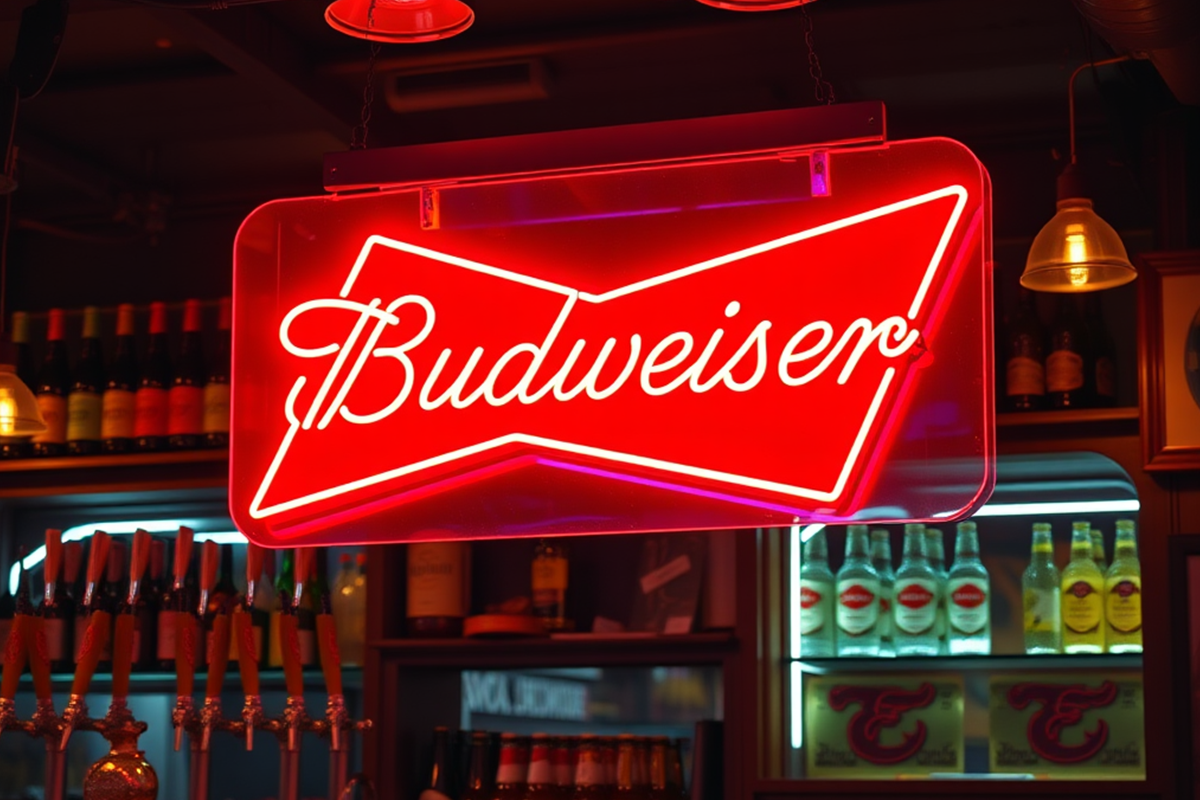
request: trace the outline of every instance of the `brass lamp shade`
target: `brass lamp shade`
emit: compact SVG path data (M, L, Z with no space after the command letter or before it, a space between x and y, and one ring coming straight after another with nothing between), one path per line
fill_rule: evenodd
M448 38L466 30L474 22L474 11L460 0L337 0L326 8L325 21L334 29L351 36L383 43L418 43ZM372 1L374 5L373 14L371 8Z
M702 3L722 9L740 11L764 11L777 10L796 7L815 0L698 0Z
M10 364L0 364L0 442L26 439L46 432L47 428L34 395L30 389L21 381Z
M1082 196L1073 165L1060 176L1057 212L1036 236L1029 252L1025 269L1020 279L1021 286L1035 291L1063 293L1089 292L1112 288L1136 280L1137 274L1116 231L1094 212L1092 201Z

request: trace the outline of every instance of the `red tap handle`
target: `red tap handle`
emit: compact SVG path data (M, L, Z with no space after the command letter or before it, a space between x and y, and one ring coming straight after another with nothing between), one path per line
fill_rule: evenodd
M176 658L177 696L191 696L194 690L195 670L199 643L196 618L190 611L176 612Z
M55 529L47 529L45 533L45 541L46 553L44 561L44 582L49 583L58 581L63 558L63 545L61 537L61 530Z
M128 697L133 657L133 643L136 618L133 614L121 614L116 617L112 657L113 682L112 695L115 699Z
M244 694L250 696L259 695L258 646L254 638L251 614L242 610L239 610L232 615L233 628L238 642L238 662Z
M298 617L294 614L281 614L278 618L281 651L284 664L285 680L287 691L290 696L303 696L303 677L298 635Z
M324 675L327 691L331 695L342 694L342 682L340 658L340 654L337 643L337 632L335 618L330 614L319 614L316 619L317 633L322 670Z
M229 658L230 640L230 615L221 613L214 616L206 688L206 697L215 698L220 697Z
M28 649L22 629L17 623L22 617L15 617L6 642L4 652L4 668L2 678L0 678L0 696L7 700L14 699L18 689L20 677L23 671L28 658Z
M44 618L29 616L24 618L24 623L28 632L26 638L30 669L33 677L35 696L40 700L48 700L52 698L51 672L44 630Z
M111 627L111 616L108 612L97 610L91 614L76 668L71 694L82 695L87 693L98 662L110 635Z

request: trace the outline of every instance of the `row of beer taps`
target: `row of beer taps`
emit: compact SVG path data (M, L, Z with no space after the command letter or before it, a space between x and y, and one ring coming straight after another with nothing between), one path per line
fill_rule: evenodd
M207 800L209 795L210 749L214 730L243 737L249 752L257 729L275 734L281 747L280 800L299 798L300 745L305 731L328 739L330 752L329 797L338 799L351 782L348 772L351 733L368 729L371 722L351 720L344 697L335 623L326 595L316 617L316 636L328 697L324 717L312 718L306 711L297 614L315 553L311 550L296 550L294 595L282 598L278 629L287 696L285 707L279 717L267 717L261 701L258 660L259 646L250 618L263 566L264 550L248 543L245 595L235 609L219 608L209 617L208 603L216 578L219 550L216 542L206 541L201 548L199 601L193 609L183 606L184 584L193 550L193 530L181 526L176 539L173 593L181 605L161 613L174 613L176 701L172 717L175 750L180 750L186 732L190 746L188 800ZM136 720L128 706L137 606L149 554L150 534L140 529L133 536L129 587L121 607L114 612L97 607L97 590L111 540L102 530L92 535L83 603L90 613L67 704L60 718L54 710L42 615L35 610L24 587L18 598L18 609L4 652L4 669L0 684L0 733L16 729L46 741L46 800L63 800L66 746L75 731L100 732L116 750L136 751L137 737L148 729L147 722ZM84 697L112 632L112 700L105 717L91 718ZM221 697L232 637L236 637L239 667L245 699L239 718L227 718L222 714ZM61 532L46 531L46 602L54 603L55 585L62 559ZM201 622L208 617L211 629L204 702L198 710L193 699L197 662L203 650ZM26 664L30 668L37 704L31 719L18 719L13 702Z

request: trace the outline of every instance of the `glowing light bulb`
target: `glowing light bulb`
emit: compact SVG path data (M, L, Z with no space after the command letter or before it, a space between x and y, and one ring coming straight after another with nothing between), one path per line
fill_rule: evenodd
M1087 259L1087 246L1085 230L1083 224L1071 224L1067 226L1067 233L1066 238L1068 254L1067 255L1067 261L1071 263L1084 263Z
M16 432L16 416L17 408L15 398L5 389L0 390L0 436L10 436Z

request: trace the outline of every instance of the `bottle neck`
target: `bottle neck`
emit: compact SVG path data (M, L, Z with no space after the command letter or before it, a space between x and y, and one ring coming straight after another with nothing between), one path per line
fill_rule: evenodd
M979 560L980 555L979 550L977 531L972 530L960 530L957 535L955 546L955 560L972 561Z
M905 536L902 556L905 562L915 563L923 565L928 565L928 559L925 544L924 533L908 532Z
M868 533L864 532L854 531L847 534L845 557L848 560L852 559L865 560L869 558L870 548Z

